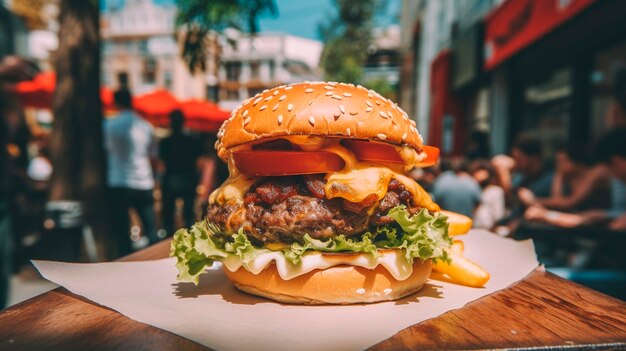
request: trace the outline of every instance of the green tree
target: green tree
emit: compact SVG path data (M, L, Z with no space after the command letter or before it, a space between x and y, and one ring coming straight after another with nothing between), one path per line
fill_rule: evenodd
M177 0L178 9L177 26L184 26L186 31L181 55L192 73L198 70L205 71L208 51L208 47L214 47L206 39L209 31L220 31L228 27L238 28L254 35L259 32L259 25L258 21L261 16L268 14L275 16L279 13L275 0Z
M362 0L358 1L342 0L333 0L336 12L319 26L319 32L325 44L321 59L321 64L325 71L325 79L330 80L357 83L361 81L363 63L367 57L367 52L372 40L373 18L386 4L384 0Z

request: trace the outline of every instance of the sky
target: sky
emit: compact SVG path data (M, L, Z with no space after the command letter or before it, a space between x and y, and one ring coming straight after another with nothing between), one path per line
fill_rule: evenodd
M318 33L318 25L334 10L333 0L275 0L278 6L279 14L276 18L271 18L266 16L260 20L260 27L262 32L282 32L313 39L320 40ZM381 14L376 17L376 26L384 27L394 23L398 23L401 4L401 0L387 0L388 2L385 13ZM103 9L113 6L118 6L124 2L124 0L106 0L101 2ZM175 0L151 0L156 4L164 5L175 4Z

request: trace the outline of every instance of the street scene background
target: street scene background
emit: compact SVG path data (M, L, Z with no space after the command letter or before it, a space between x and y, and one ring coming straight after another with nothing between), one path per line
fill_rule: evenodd
M321 80L360 84L394 101L414 120L426 144L441 148L440 162L434 167L415 169L410 174L444 209L471 216L475 227L518 240L534 238L538 258L549 271L621 299L626 299L626 88L626 1L612 0L297 0L2 0L0 10L0 309L55 287L39 277L28 260L37 259L88 262L113 260L172 236L177 228L188 226L204 217L210 193L228 177L228 169L213 150L219 126L241 102L260 92L284 84Z

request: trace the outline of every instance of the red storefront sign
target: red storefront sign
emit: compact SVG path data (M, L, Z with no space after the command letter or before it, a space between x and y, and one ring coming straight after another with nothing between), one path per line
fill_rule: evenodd
M484 69L490 70L513 55L587 8L598 0L507 0L485 18L485 56Z
M428 144L440 147L443 156L460 155L463 153L463 139L464 137L462 108L459 99L454 93L451 86L451 52L446 49L437 55L433 60L431 66L430 90L431 102L428 140Z

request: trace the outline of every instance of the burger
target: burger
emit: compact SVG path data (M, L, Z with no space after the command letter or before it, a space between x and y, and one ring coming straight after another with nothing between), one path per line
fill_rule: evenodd
M424 145L415 123L396 104L373 91L358 85L329 82L305 82L265 90L237 107L220 128L215 146L219 157L228 164L230 177L211 194L206 218L190 228L177 230L172 242L171 256L177 257L178 280L198 283L199 276L216 261L222 262L225 274L239 290L285 303L304 304L341 304L366 303L398 299L420 290L431 273L433 262L448 261L451 242L447 218L420 185L406 174L409 170L434 164L438 157L438 149Z

